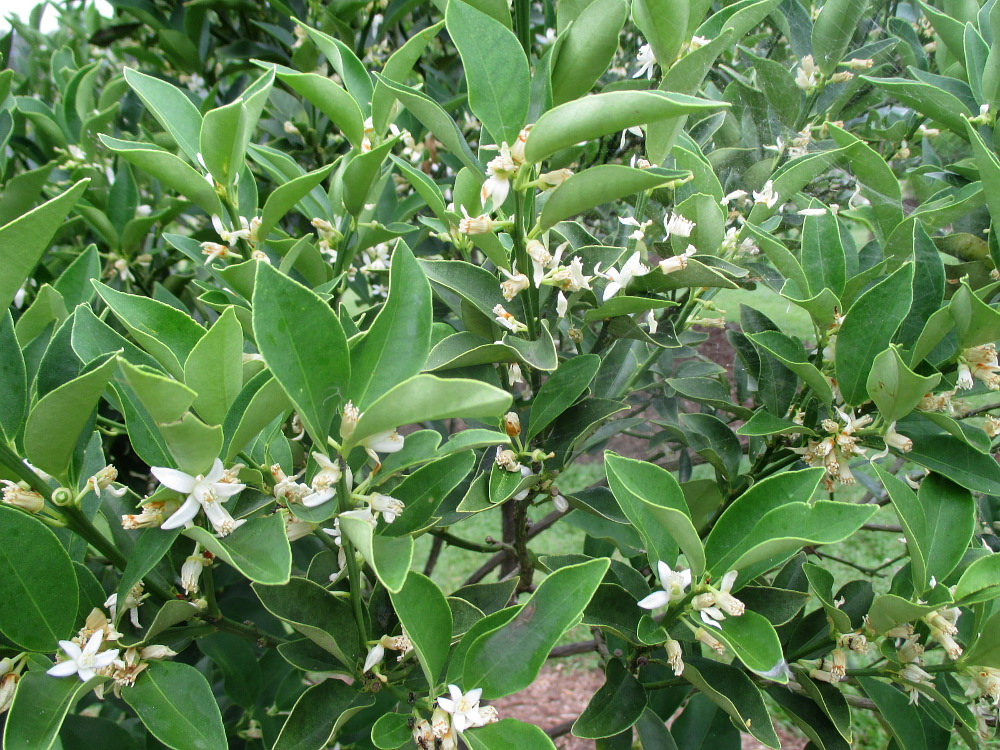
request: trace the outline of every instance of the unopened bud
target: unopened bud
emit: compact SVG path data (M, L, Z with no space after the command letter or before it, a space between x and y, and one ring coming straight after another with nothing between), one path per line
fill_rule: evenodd
M7 673L0 680L0 715L9 709L13 699L20 676L19 674Z
M511 158L515 163L520 164L524 163L525 159L524 152L527 139L533 125L528 125L519 132L514 144L510 149L510 154Z
M30 513L38 513L44 506L44 499L39 493L32 490L23 483L15 483L9 480L1 480L4 485L2 503L17 507Z
M513 437L519 435L521 431L521 427L518 414L514 412L509 412L504 415L504 424L505 430L508 436Z
M541 189L546 190L554 188L559 186L573 175L572 170L564 168L541 174L538 178L538 182Z
M355 407L350 400L344 407L340 431L341 437L345 440L349 440L353 434L358 421L361 415L360 411Z

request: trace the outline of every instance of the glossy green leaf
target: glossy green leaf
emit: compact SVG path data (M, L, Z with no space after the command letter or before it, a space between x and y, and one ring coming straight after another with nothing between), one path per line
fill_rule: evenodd
M344 82L348 91L361 108L365 116L369 115L374 87L366 67L358 58L347 44L317 29L311 28L297 20L295 21L305 30L309 37L323 53Z
M529 441L538 434L586 392L600 365L600 358L593 355L580 355L565 362L545 381L533 400L530 419L524 440Z
M1000 555L993 553L981 557L976 560L963 571L953 595L956 603L965 606L984 601L988 601L1000 595Z
M251 519L227 536L220 539L201 527L193 526L183 531L184 535L198 542L209 551L236 569L252 581L266 585L278 585L288 582L291 570L291 553L282 518L276 514Z
M133 686L122 692L122 697L136 713L146 727L160 742L174 750L225 750L228 746L219 708L205 677L195 668L187 664L169 661L151 661Z
M519 750L554 750L555 746L552 741L541 728L510 718L505 718L498 722L481 727L472 729L463 735L468 742L472 750L504 750L515 747Z
M81 697L108 678L98 677L84 683L75 676L64 678L54 678L41 671L27 671L19 680L13 702L7 715L3 737L3 747L7 750L48 750L57 744L61 727L68 713Z
M371 526L367 521L347 516L340 516L340 524L341 528L375 572L378 578L390 593L398 593L402 588L407 577L413 555L413 539L409 536L394 537L375 535Z
M469 90L469 107L498 144L503 141L513 146L528 113L530 76L528 63L518 39L506 26L461 0L448 2L446 17L447 29L461 56Z
M843 294L847 276L846 260L837 217L828 210L819 216L807 216L803 222L801 246L801 263L809 284L808 292L812 295L817 294L825 288L830 290L838 297ZM824 207L816 201L812 201L812 207Z
M867 380L867 392L877 406L884 421L891 423L909 414L926 394L932 391L942 377L938 374L921 377L908 368L896 347L892 346L876 356Z
M389 288L387 300L367 331L351 350L351 382L348 392L354 405L363 411L374 401L393 387L420 372L429 353L432 316L431 287L421 267L406 244L400 240L393 251L389 277Z
M628 4L622 0L595 0L586 6L566 32L552 66L551 81L553 103L559 105L587 94L606 71L619 48L619 37L628 13Z
M225 694L237 704L246 708L250 708L257 704L262 686L262 671L258 659L258 653L250 641L233 634L220 632L198 639L198 647L213 663L222 674Z
M829 0L822 7L813 25L812 34L812 42L816 63L825 75L830 75L843 57L869 5L869 0Z
M163 530L156 528L148 528L141 531L129 555L126 567L122 574L117 589L118 600L123 601L135 584L140 582L168 553L174 542L181 533L181 529ZM126 612L125 608L118 608L115 626Z
M9 307L17 292L42 257L66 216L82 195L90 181L86 179L78 182L56 197L0 227L0 265L4 270L0 278L0 310Z
M63 476L72 461L82 434L87 427L116 366L116 359L110 356L104 363L48 393L31 409L25 426L24 447L28 459L36 466L53 475Z
M552 192L543 206L539 222L542 229L549 229L562 221L591 208L641 192L671 183L689 174L678 171L653 168L644 170L621 165L606 164L596 166L573 175Z
M302 73L286 69L278 68L276 73L277 77L313 105L341 130L353 147L360 149L364 134L364 116L357 102L346 90L329 78L315 73Z
M478 381L459 379L442 379L431 375L421 374L409 378L392 388L372 403L359 420L352 437L352 443L357 444L368 437L403 425L432 420L459 417L497 417L505 413L512 401L511 395L495 387Z
M151 354L173 376L179 380L183 379L183 364L192 350L205 333L204 329L186 313L156 299L121 292L94 281L98 293L120 322L139 344Z
M100 138L104 145L133 165L150 174L165 186L185 197L204 211L211 215L222 215L222 204L213 187L207 183L202 174L196 170L181 158L170 152L158 149L151 145L116 139L102 134Z
M961 349L994 342L1000 337L1000 312L983 302L969 287L967 282L962 282L952 298L948 310L954 322Z
M445 597L438 586L427 577L415 571L410 571L402 588L396 592L389 591L394 609L412 643L428 686L436 686L448 658L452 629L452 614Z
M857 405L868 399L867 386L868 377L876 355L887 348L893 336L909 311L912 300L913 265L908 262L863 294L851 307L841 326L836 343L836 375L839 388L846 404Z
M985 455L961 440L949 435L928 435L915 440L913 449L907 453L907 459L949 478L956 483L973 491L988 494L1000 494L1000 467L991 456Z
M346 337L338 317L320 297L267 264L259 263L253 297L253 328L258 347L273 374L295 405L315 445L325 445L334 418L339 412L343 396L350 380L350 363ZM301 336L301 331L309 331L309 336Z
M228 307L195 346L184 363L185 384L197 394L193 408L203 420L212 425L221 425L243 386L242 358L243 354L243 330L232 307Z
M421 57L428 46L444 26L443 20L409 36L403 45L394 51L386 62L381 74L387 79L403 83ZM375 87L371 102L373 124L376 132L383 132L392 114L393 95L379 82Z
M215 425L207 425L189 412L177 421L158 425L158 430L177 468L193 476L204 475L210 471L214 461L221 453L224 440L222 427Z
M860 79L883 90L901 103L938 122L963 137L967 136L966 119L973 114L961 100L952 94L929 83L901 78L884 78L861 75Z
M693 577L698 578L705 569L705 555L699 534L695 528L682 490L673 475L655 464L622 457L610 452L605 452L605 464L609 485L622 510L644 539L650 564L655 568L657 562L673 562L677 545L683 551L691 568Z
M375 704L374 694L362 692L340 680L331 677L309 688L297 700L274 743L273 750L323 750L335 738L342 725L358 712Z
M631 12L633 20L643 37L650 45L658 61L670 61L675 59L682 45L688 40L686 36L690 6L687 0L638 0L632 3Z
M963 661L968 664L984 666L1000 669L1000 612L994 612L982 626L974 645L964 656Z
M349 601L326 590L320 585L305 578L291 577L286 585L267 585L253 584L252 588L266 609L273 615L288 624L337 659L352 672L356 669L363 645L359 643L357 628Z
M385 713L373 724L371 733L372 743L381 750L395 750L408 742L412 742L413 732L409 725L412 715L398 713Z
M562 568L545 578L513 619L497 629L484 634L472 643L465 657L462 686L465 690L482 686L484 698L491 699L511 694L531 684L548 655L564 631L580 617L608 568L608 559L596 559L589 562Z
M766 747L779 748L780 744L759 690L742 669L696 657L686 657L684 677L731 717L736 726L752 735Z
M0 526L3 530L4 544L0 546L0 596L5 602L18 604L0 608L0 633L23 649L44 652L57 651L57 641L72 636L79 594L77 579L69 556L53 532L40 521L21 511L0 504Z
M738 617L727 617L721 624L721 629L711 631L752 671L758 674L766 674L773 681L785 683L788 677L779 670L783 658L781 644L773 626L763 615L748 610Z
M913 705L904 691L892 685L870 677L861 677L859 682L863 691L875 702L889 729L904 750L930 750L917 705Z
M196 162L200 148L199 141L203 118L197 108L183 91L166 81L127 67L123 70L124 78L149 110L191 161Z
M613 659L607 663L605 682L592 697L587 706L574 723L572 731L574 736L589 739L597 739L617 735L634 725L646 708L646 693L639 681L627 670L620 660Z
M8 310L0 321L0 381L5 385L0 391L0 434L11 444L24 423L28 394L28 388L25 363L16 335L11 314Z
M685 95L654 91L615 91L588 96L558 106L542 115L534 126L525 146L525 160L531 163L541 162L560 150L580 142L594 139L632 127L693 113L722 109L726 104Z
M268 197L261 214L261 221L257 234L259 240L265 240L283 217L301 200L329 176L336 164L331 165L312 171L290 180L276 187Z

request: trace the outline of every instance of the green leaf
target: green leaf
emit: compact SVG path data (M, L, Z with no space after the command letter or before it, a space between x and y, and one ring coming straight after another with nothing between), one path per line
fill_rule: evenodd
M259 263L253 297L253 328L258 347L273 374L295 405L315 445L325 445L334 417L338 414L345 390L350 380L350 363L346 337L338 317L318 295L289 278L266 263ZM301 335L300 331L309 331L309 337Z
M560 150L581 142L594 139L632 127L693 113L722 109L726 104L685 95L654 91L616 91L587 96L561 105L542 115L532 129L525 146L525 160L530 163L538 163L548 158Z
M412 643L428 685L435 687L448 659L452 629L452 614L445 597L438 586L427 577L415 571L410 571L401 590L394 592L390 591L390 598L397 615Z
M473 154L460 129L453 119L436 101L419 91L376 74L378 82L388 88L408 111L429 131L436 137L447 150L453 154L469 169L477 176L482 176L483 166Z
M925 615L942 607L948 601L931 604L917 604L894 594L886 594L875 598L868 612L868 619L871 629L876 633L882 634L895 627L918 619Z
M149 144L138 143L116 139L102 134L100 138L104 145L127 161L148 173L172 190L184 196L208 214L218 216L223 214L222 205L213 187L207 183L203 175L173 153L159 149Z
M552 741L541 728L511 718L507 718L497 722L481 727L471 729L463 733L463 737L467 740L472 750L507 750L512 747L521 750L554 750L555 746Z
M313 105L333 123L344 135L354 148L360 150L364 135L364 116L357 102L346 90L329 78L315 73L302 73L276 66L277 77Z
M462 684L465 690L482 686L484 699L493 699L514 693L532 683L549 653L565 630L577 621L596 590L608 568L609 559L596 559L589 562L562 568L545 578L513 619L497 629L484 634L472 643L465 657Z
M446 223L450 221L447 215L446 205L440 189L430 177L404 160L390 153L389 157L414 189L426 203L428 207L442 222Z
M647 707L636 724L636 728L643 750L678 750L673 738L667 729L664 720L650 708Z
M115 368L116 359L110 356L103 364L46 394L30 411L25 427L24 448L28 459L36 466L53 475L63 476L72 460L82 434L86 429Z
M194 409L203 420L212 425L221 425L230 407L236 399L243 386L242 358L243 352L243 330L232 307L228 307L195 346L184 363L184 383L198 394L194 402Z
M181 534L181 529L163 530L157 528L147 528L140 533L128 556L128 561L117 588L118 601L124 601L131 589L145 577L168 553L174 542ZM119 623L127 609L119 607L116 614L115 627Z
M941 378L940 373L925 377L918 375L908 368L894 345L875 356L867 381L867 392L877 406L882 417L888 423L894 422L910 413L927 393L931 392Z
M876 355L886 349L909 310L912 300L913 265L906 263L885 279L869 289L850 308L841 326L836 343L836 374L839 388L846 404L857 405L868 399L867 386L868 376Z
M68 638L72 634L79 594L77 579L69 556L53 532L40 521L26 513L7 506L0 506L0 526L4 531L4 544L0 546L0 598L10 606L0 607L0 632L23 649L42 652L57 651L57 640Z
M933 120L938 122L962 137L966 137L967 133L966 126L967 118L972 117L972 112L959 98L939 87L925 82L900 78L883 78L868 76L859 76L860 80L873 85L883 90L902 104L911 108Z
M122 691L122 697L135 711L151 734L165 745L176 750L225 750L228 746L226 735L218 705L204 676L195 668L185 663L166 661L151 661L131 688Z
M969 546L976 527L976 514L975 503L969 491L938 475L932 473L923 480L917 495L918 500L923 509L924 524L924 535L921 546L925 554L927 575L942 582L957 567Z
M600 365L600 358L595 355L580 355L565 362L545 381L533 400L529 424L524 440L529 441L551 423L586 392Z
M730 563L736 559L736 549L746 537L748 531L754 528L765 515L774 509L791 502L805 503L811 499L824 472L817 468L778 474L754 484L728 507L715 524L705 543L705 553L708 566L713 573L724 574L732 567Z
M276 418L292 406L281 384L265 370L248 382L231 408L223 425L224 433L226 438L224 463L228 463L252 441L256 439L259 433Z
M365 66L345 43L316 29L310 28L296 19L297 24L305 30L310 38L327 58L344 82L351 95L362 108L363 114L367 116L370 112L373 90L371 78Z
M205 334L205 330L185 312L153 298L127 294L94 281L97 292L121 323L142 347L156 358L170 374L179 380L183 379L183 365L192 350Z
M200 147L199 142L202 123L202 117L198 109L184 92L168 82L139 72L126 66L123 72L125 80L158 121L192 162L196 162Z
M63 193L6 224L0 228L0 266L4 269L0 277L0 309L8 309L18 290L29 276L45 252L66 216L82 195L90 181L86 179L77 182Z
M385 713L373 724L371 733L372 743L381 750L395 750L408 742L412 740L413 732L409 725L413 715L397 713Z
M737 727L750 734L767 747L779 749L780 743L774 730L760 691L743 671L735 667L696 657L685 657L684 677L729 715Z
M588 93L607 70L619 48L619 36L628 14L628 4L622 0L595 0L587 5L564 34L552 67L551 80L553 103L558 105L575 99Z
M398 138L394 138L385 141L372 149L354 156L347 164L341 177L343 203L348 212L356 217L360 215L369 199L369 194L381 172L382 166L392 147L398 142Z
M241 98L228 104L211 110L204 116L200 136L200 151L206 167L211 174L215 182L228 186L233 185L236 176L244 167L246 150L253 128L247 106Z
M54 678L41 671L32 670L25 673L18 682L13 702L8 713L3 736L3 747L7 750L49 750L58 741L60 729L68 713L82 696L107 679L100 676L84 683L75 677Z
M984 556L976 560L963 571L953 595L956 604L966 606L1000 597L1000 554L993 553Z
M682 489L672 474L660 467L648 462L625 458L611 452L605 452L605 465L609 485L622 510L643 537L650 563L654 570L658 561L670 563L675 559L675 545L679 545L686 557L694 578L700 577L705 568L705 556L700 537L694 526Z
M257 235L261 241L265 240L281 219L286 214L300 201L322 182L332 171L336 164L331 164L285 182L274 189L265 202Z
M962 659L963 663L1000 669L1000 612L994 612L982 627L974 644Z
M751 670L758 674L768 673L780 666L782 658L782 650L778 635L773 626L763 615L748 610L738 617L727 617L721 624L721 629L711 631ZM784 683L788 680L786 675L779 673L768 675L771 680Z
M370 524L366 520L340 515L340 526L374 571L378 578L390 593L398 593L404 585L413 557L413 539L409 536L394 537L388 536L376 536Z
M410 36L403 45L394 51L386 62L382 74L385 78L399 82L404 82L422 56L426 48L446 24L443 20ZM393 97L382 84L377 83L371 99L373 126L377 132L383 132L392 116Z
M675 59L683 44L688 41L687 32L690 7L688 0L634 0L631 9L632 18L642 36L651 46L657 61L671 61Z
M357 627L350 604L345 598L337 596L306 578L292 577L286 585L272 586L253 584L252 588L268 612L291 626L310 640L335 657L352 672L356 669L362 646L359 642Z
M183 533L232 566L252 581L266 585L275 585L288 583L291 570L291 553L282 518L278 513L251 519L230 534L220 539L205 529L197 526L188 527Z
M963 281L951 299L948 309L955 323L960 348L967 348L994 342L1000 337L1000 313L981 300L969 287L967 282Z
M863 691L874 701L889 729L904 750L929 750L918 707L911 703L906 693L892 685L870 677L862 677L858 679Z
M210 470L216 457L220 456L224 440L222 427L215 425L207 425L189 412L179 421L158 425L158 429L171 456L179 469L191 475L204 475Z
M838 298L843 294L847 276L846 259L841 239L838 218L828 209L822 216L807 216L803 222L801 246L801 263L809 283L808 292L812 295L817 294L825 288L831 290ZM811 207L824 207L817 201L810 201Z
M690 174L682 171L653 168L643 170L622 165L607 164L593 167L573 175L551 192L542 209L539 224L543 230L551 228L565 219L592 208L642 191L649 190L671 183Z
M360 711L375 704L375 694L363 693L338 679L330 678L308 689L299 697L274 744L273 750L321 750L329 745L345 722Z
M469 442L464 449L459 445L449 448L454 439L443 449L449 451L442 457L428 463L410 474L398 485L392 488L392 496L402 500L406 506L404 513L391 524L385 527L382 533L387 536L401 536L415 533L431 525L441 503L469 474L476 462L475 453L469 448L481 446L476 443L476 436L467 434L471 432L487 433L496 437L482 438L489 446L495 445L508 436L483 430L464 430L455 436L459 438L465 437ZM408 443L413 436L407 436Z
M971 491L1000 496L1000 467L993 458L980 452L963 441L949 435L927 435L915 440L913 449L906 454L908 460L939 473Z
M574 736L589 739L596 739L613 736L625 731L636 723L646 708L646 693L639 681L627 670L619 659L613 659L607 663L605 682L592 697L587 706L573 724L572 732Z
M736 435L757 436L764 436L778 434L788 434L797 433L809 435L815 433L811 430L788 420L777 417L761 408L748 420L736 430Z
M830 75L843 57L869 5L869 0L828 0L822 7L813 25L812 34L812 42L816 63L825 75Z
M23 425L28 396L28 389L25 362L17 339L11 314L8 309L0 322L0 381L5 385L0 391L0 432L11 445Z
M222 673L226 695L243 708L250 708L257 704L262 686L262 672L257 651L248 640L230 633L219 632L198 639L198 647L214 664Z
M511 395L493 386L478 381L462 379L442 379L428 374L420 374L409 378L391 389L372 403L359 419L349 444L355 445L373 435L412 423L451 418L478 418L497 417L506 412L512 401Z
M392 255L387 300L367 331L351 350L351 382L348 392L355 406L364 411L374 401L393 387L420 372L430 350L432 311L431 287L421 267L406 244L399 241Z
M527 116L529 101L530 72L527 59L517 37L503 24L461 0L453 0L447 4L446 21L447 29L460 54L468 83L469 107L497 143L514 144Z

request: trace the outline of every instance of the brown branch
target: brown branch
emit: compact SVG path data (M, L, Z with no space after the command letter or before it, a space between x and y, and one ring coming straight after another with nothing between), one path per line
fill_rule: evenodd
M462 584L469 585L482 581L490 572L512 556L511 552L505 549L493 555ZM527 534L527 539L530 540L553 525L564 514L554 511L530 527Z

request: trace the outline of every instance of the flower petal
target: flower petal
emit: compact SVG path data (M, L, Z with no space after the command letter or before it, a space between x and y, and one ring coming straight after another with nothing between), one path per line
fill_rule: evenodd
M637 603L642 608L651 610L659 607L666 606L670 601L670 595L664 590L654 592Z
M192 492L197 482L195 477L175 469L164 467L151 467L151 472L156 479L162 484L170 489L186 494Z
M217 483L224 475L225 470L223 462L218 458L216 458L213 463L212 468L204 478L207 483Z
M64 652L73 659L76 659L80 657L82 653L82 648L72 641L60 640L59 644Z
M237 494L246 488L246 484L217 482L211 486L217 498L224 500L229 498Z
M452 713L456 710L456 706L455 702L447 698L439 697L437 700L438 704L441 708L447 712Z
M66 677L77 673L77 666L76 662L72 660L60 662L49 669L46 673L52 676L59 677Z
M199 502L193 496L189 496L179 509L161 524L160 528L166 530L178 528L188 523L194 519L198 512L201 506Z
M334 496L335 492L333 488L329 488L319 492L312 493L304 497L301 501L302 505L306 507L316 507L328 501Z

